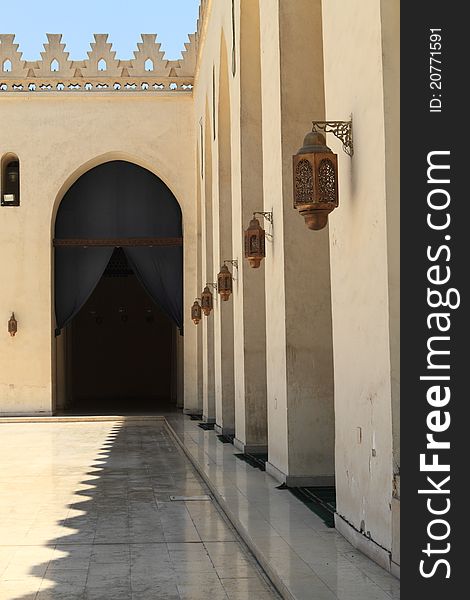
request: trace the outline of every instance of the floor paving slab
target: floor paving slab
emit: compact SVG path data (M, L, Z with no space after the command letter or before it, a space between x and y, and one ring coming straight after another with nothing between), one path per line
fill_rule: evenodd
M201 496L209 494L209 489L170 433L162 419L148 418L70 418L9 419L0 421L0 600L196 600L200 599L273 600L280 598L263 575L259 566L212 499L208 501L171 501L170 496ZM225 557L234 559L234 568L228 572L224 564ZM246 583L248 573L251 583Z

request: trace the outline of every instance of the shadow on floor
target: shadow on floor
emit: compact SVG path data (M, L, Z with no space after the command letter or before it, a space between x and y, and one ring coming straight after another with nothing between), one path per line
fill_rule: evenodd
M22 580L21 595L6 595L9 600L203 600L236 600L255 597L259 600L271 600L278 597L267 585L256 564L239 543L233 530L222 517L209 496L209 491L171 436L163 422L135 420L131 418L119 423L91 423L100 430L77 423L67 423L71 448L80 443L81 436L88 453L93 452L93 444L99 435L107 436L86 473L73 487L74 500L59 510L66 518L55 522L57 530L65 533L49 540L39 529L28 542L33 546L28 564L47 554L48 560L29 569L30 589L25 589L29 583ZM171 495L207 497L193 502L171 501ZM50 478L56 477L59 487L63 468L60 464L58 474L51 468ZM10 581L11 593L14 589L14 581ZM80 468L75 457L75 470Z

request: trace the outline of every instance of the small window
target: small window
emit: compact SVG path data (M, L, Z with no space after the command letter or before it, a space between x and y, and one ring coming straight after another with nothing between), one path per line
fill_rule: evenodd
M153 71L154 69L154 64L152 59L148 58L145 62L145 70L148 71Z
M3 62L3 66L2 68L3 72L11 72L12 70L12 65L11 60L7 59Z
M57 59L53 59L51 63L50 68L51 72L58 72L60 67Z
M20 180L19 161L17 156L13 154L6 154L1 161L1 206L20 206Z
M107 64L105 60L104 59L100 59L98 63L98 70L101 71L106 71L107 69Z

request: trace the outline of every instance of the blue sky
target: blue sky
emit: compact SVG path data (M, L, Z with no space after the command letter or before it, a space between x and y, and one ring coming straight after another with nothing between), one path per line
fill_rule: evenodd
M199 4L199 0L81 0L74 2L63 0L0 0L0 33L15 33L24 60L38 60L48 33L61 33L71 60L81 60L87 57L88 46L93 40L93 33L109 33L109 41L113 43L113 48L117 53L116 57L123 60L132 58L142 33L157 33L157 41L161 43L167 59L178 59L189 34L195 31Z

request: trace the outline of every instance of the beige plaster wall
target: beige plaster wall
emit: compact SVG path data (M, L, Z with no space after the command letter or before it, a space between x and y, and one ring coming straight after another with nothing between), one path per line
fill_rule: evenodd
M400 4L398 0L381 0L381 20L382 30L385 140L386 166L387 225L389 314L392 411L393 461L394 480L392 506L392 572L395 572L395 565L400 565L400 232L400 129L398 125L400 121Z
M184 232L184 278L185 308L196 295L197 274L195 141L192 95L185 96L168 93L156 99L137 93L114 95L110 93L38 94L16 93L0 97L0 154L15 152L21 161L21 206L17 208L1 208L0 235L2 242L0 313L0 411L4 413L28 413L52 410L54 390L53 375L55 356L52 285L53 281L53 255L51 241L55 212L63 195L80 174L103 161L119 159L132 161L154 172L170 187L182 207ZM184 311L186 321L184 347L185 364L184 385L185 407L197 406L197 391L196 332ZM20 325L16 338L9 338L6 328L10 312L14 310Z
M347 3L340 0L323 1L323 21L326 109L328 119L347 119L353 114L354 155L351 160L342 150L340 142L330 135L326 141L339 156L339 173L340 207L330 216L330 235L336 418L336 471L338 514L356 529L387 550L391 548L392 454L392 367L396 377L398 323L396 310L398 295L397 261L394 255L398 242L397 204L398 200L397 180L398 159L396 143L388 145L390 131L397 130L396 110L384 120L384 109L396 106L397 96L390 97L391 86L397 85L396 70L387 83L384 96L384 64L390 49L383 45L380 1L374 0L357 0Z

